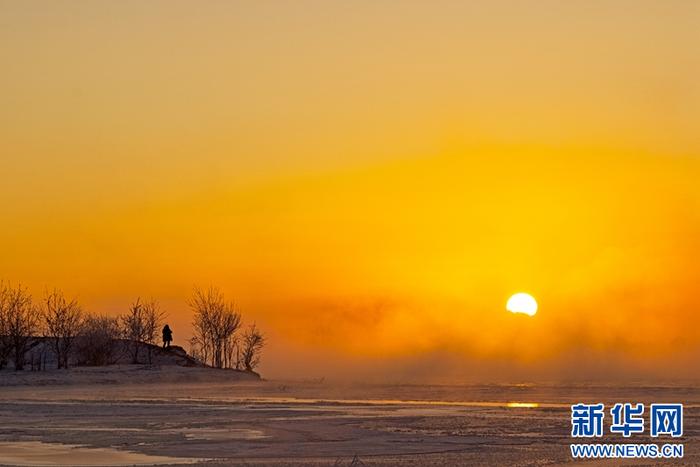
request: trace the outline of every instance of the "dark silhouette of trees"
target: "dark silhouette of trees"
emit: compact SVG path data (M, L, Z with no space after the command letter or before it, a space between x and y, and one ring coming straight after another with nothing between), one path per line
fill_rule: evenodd
M153 299L149 301L142 301L139 296L130 307L128 313L119 317L122 338L126 339L125 344L131 358L132 363L136 364L139 363L139 354L143 343L157 345L158 332L166 314L160 308L158 302ZM148 363L152 364L152 347L147 345L146 348L148 359Z
M188 341L190 349L189 350L189 354L195 359L204 362L206 362L201 352L201 346L199 340L196 336L192 336Z
M8 287L4 282L0 282L0 370L6 366L11 355L12 348L8 330L9 312L9 296L7 288Z
M235 334L241 324L241 314L235 310L234 303L226 301L222 291L211 286L206 290L195 288L189 303L194 312L193 328L194 332L194 342L199 347L202 360L217 368L223 368L230 367L234 364L232 351L228 351L235 342Z
M246 371L252 372L258 365L260 361L262 348L265 346L265 338L254 323L247 328L241 339L240 358L241 362Z
M25 355L29 343L38 330L40 319L40 313L33 304L31 296L26 288L19 284L15 287L2 283L0 287L0 306L3 317L4 336L13 356L15 371L24 369Z
M0 282L0 370L13 361L15 370L23 370L27 359L33 371L45 369L48 353L54 353L58 369L67 369L72 362L79 365L104 366L128 359L138 365L142 347L149 353L147 362L151 364L165 316L157 300L143 301L138 297L130 306L128 312L117 317L91 315L84 312L76 299L68 299L60 289L47 290L39 305L35 306L26 287ZM258 365L266 339L254 323L241 334L242 315L218 288L211 287L207 289L195 288L188 303L194 312L193 327L194 335L190 341L190 350L195 359L215 368L235 368L253 372ZM43 338L37 335L43 331Z
M159 335L159 331L165 318L165 312L161 310L159 303L156 300L152 299L149 301L144 303L142 307L143 327L144 331L143 334L144 342L151 345L147 345L148 364L152 363L152 345L158 346L157 340Z
M101 366L114 363L116 354L116 347L114 344L114 339L119 336L120 328L118 319L113 317L101 316L88 316L85 320L76 343L76 348L80 363L93 366Z
M127 313L119 317L119 321L122 337L128 341L125 342L133 364L137 364L141 342L145 341L146 335L146 331L144 309L139 296L130 307Z
M67 300L62 292L55 288L53 291L46 293L42 305L42 315L44 323L44 335L50 340L50 344L57 360L57 367L68 369L69 361L75 339L79 333L83 324L84 314L76 299L71 300Z

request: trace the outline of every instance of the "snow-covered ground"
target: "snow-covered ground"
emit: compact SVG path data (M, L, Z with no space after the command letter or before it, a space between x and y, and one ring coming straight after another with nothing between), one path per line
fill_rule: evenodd
M249 373L233 370L221 370L205 367L185 367L177 365L138 365L124 364L96 367L77 367L67 370L27 371L0 371L0 395L5 387L21 386L38 387L48 386L52 395L56 390L60 391L62 386L96 386L100 388L105 385L114 385L118 386L149 383L166 386L181 383L213 382L222 383L244 381L257 381L258 377Z
M202 368L125 366L16 374L0 372L0 464L101 465L168 464L305 465L542 465L569 463L570 403L581 400L598 401L685 402L685 437L678 441L686 443L685 465L700 465L698 418L699 390L692 386L627 386L499 385L455 386L376 385L333 385L328 383L261 381L240 373ZM645 435L640 442L652 442Z
M107 364L124 364L133 363L157 365L206 366L191 356L181 346L172 346L165 349L156 345L124 339L112 339L108 352L103 352ZM43 371L57 368L57 360L51 339L44 337L31 337L24 355L24 369L31 371ZM87 356L80 353L79 349L83 338L77 337L74 341L69 361L71 368L86 364ZM8 369L14 369L14 363L11 357L6 363Z

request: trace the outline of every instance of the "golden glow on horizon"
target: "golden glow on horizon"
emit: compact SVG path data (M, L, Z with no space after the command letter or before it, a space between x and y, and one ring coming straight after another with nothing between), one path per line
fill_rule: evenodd
M507 310L513 313L521 313L530 316L534 316L537 312L538 306L536 300L530 295L526 293L516 293L508 299L506 306Z

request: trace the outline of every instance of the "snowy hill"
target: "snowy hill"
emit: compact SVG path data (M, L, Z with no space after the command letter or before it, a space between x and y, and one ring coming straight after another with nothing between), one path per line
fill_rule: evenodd
M256 373L230 369L216 369L208 366L189 355L182 347L176 346L164 349L158 346L142 343L138 344L138 364L133 363L136 342L121 339L113 340L110 349L110 362L105 365L87 365L76 355L72 356L69 370L57 369L57 362L48 338L38 337L32 339L25 355L26 360L24 371L14 371L12 361L0 372L0 387L18 386L109 385L157 384L177 385L185 383L260 381L260 376Z
M180 346L172 346L167 349L154 345L145 343L139 343L123 339L114 339L104 357L104 364L108 365L119 364L146 364L160 366L175 365L187 367L205 367L206 365L192 357ZM52 343L49 338L41 337L35 337L30 341L25 356L25 370L32 370L37 371L57 368L57 360L52 348ZM68 366L74 367L79 366L102 366L90 362L80 353L81 343L80 338L76 338ZM15 369L11 358L6 369Z

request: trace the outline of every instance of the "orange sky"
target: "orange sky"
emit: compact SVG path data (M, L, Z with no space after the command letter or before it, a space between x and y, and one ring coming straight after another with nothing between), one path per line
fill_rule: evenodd
M25 283L39 296L45 286L60 286L94 312L119 313L138 295L158 297L169 312L177 344L190 335L186 300L193 285L218 285L239 304L247 321L257 321L271 340L261 371L273 377L312 376L395 378L557 378L603 376L693 377L699 349L700 215L700 6L691 1L537 2L251 2L0 2L0 150L1 278ZM505 300L518 290L533 293L541 307L534 319L505 312Z

